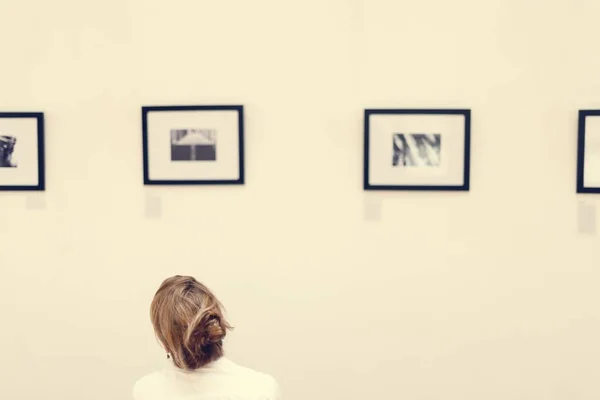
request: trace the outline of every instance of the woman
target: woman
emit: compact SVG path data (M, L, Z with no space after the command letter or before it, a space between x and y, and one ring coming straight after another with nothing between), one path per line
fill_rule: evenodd
M223 339L231 328L224 317L222 305L209 289L192 277L175 276L164 281L156 293L151 306L151 317L156 335L173 364L165 370L148 375L137 382L134 388L134 400L141 400L206 400L280 400L280 394L277 382L270 376L237 365L223 356Z

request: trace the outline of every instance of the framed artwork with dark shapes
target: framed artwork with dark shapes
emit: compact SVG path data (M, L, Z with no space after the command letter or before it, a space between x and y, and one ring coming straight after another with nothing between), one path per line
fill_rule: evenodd
M441 191L468 191L470 187L470 137L471 111L466 109L366 109L364 119L364 163L363 186L364 190Z
M206 106L148 106L142 108L143 142L143 172L145 185L244 185L244 114L242 105L208 105Z
M600 110L580 110L578 118L577 168L576 189L576 193L600 193Z
M32 112L0 112L0 191L45 191L45 159L44 136L44 113Z

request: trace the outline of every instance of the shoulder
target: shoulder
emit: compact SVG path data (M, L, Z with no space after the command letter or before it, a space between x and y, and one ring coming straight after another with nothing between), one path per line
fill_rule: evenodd
M268 374L264 373L257 373L257 381L260 385L259 392L259 398L266 400L281 400L281 390L279 385L276 379L272 376Z
M266 375L266 379L268 383L268 399L273 400L282 400L282 393L279 384L275 378L270 375Z
M281 400L282 396L280 386L278 382L272 375L265 373L256 371L252 369L231 363L235 370L235 372L246 384L252 388L251 392L255 394L258 399L263 400Z
M158 372L154 372L143 377L136 382L133 387L133 400L144 400L153 398L156 394L157 390L164 386L166 379L164 373Z
M261 400L282 400L281 390L279 385L276 379L272 376L268 374L262 373L257 373L256 378L257 388L257 397Z

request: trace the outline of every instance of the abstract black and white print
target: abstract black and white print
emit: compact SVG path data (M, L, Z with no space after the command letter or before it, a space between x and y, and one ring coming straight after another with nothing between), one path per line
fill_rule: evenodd
M16 144L17 140L14 136L0 135L0 168L13 168L17 167L17 166L13 158Z
M402 133L393 133L393 150L392 165L395 167L440 167L441 134L430 134L412 133L408 134Z
M171 129L171 161L216 161L216 130L212 129Z

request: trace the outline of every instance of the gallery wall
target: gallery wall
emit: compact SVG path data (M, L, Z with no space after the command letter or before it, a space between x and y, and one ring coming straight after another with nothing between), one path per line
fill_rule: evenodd
M600 394L600 301L595 212L599 197L575 194L577 109L600 108L600 56L595 52L600 4L593 0L467 0L395 1L391 0L217 1L193 0L1 1L0 8L2 46L0 111L44 111L46 118L46 192L34 194L0 193L0 239L2 246L0 290L0 399L129 400L134 380L168 362L155 341L148 318L149 301L162 279L174 274L192 274L213 288L226 305L235 330L227 340L228 357L277 377L288 400L391 398L414 400L596 399ZM362 190L362 109L371 107L472 109L471 191L461 193L394 192L368 193ZM246 185L235 187L143 187L142 182L141 107L142 105L244 104L246 128Z

